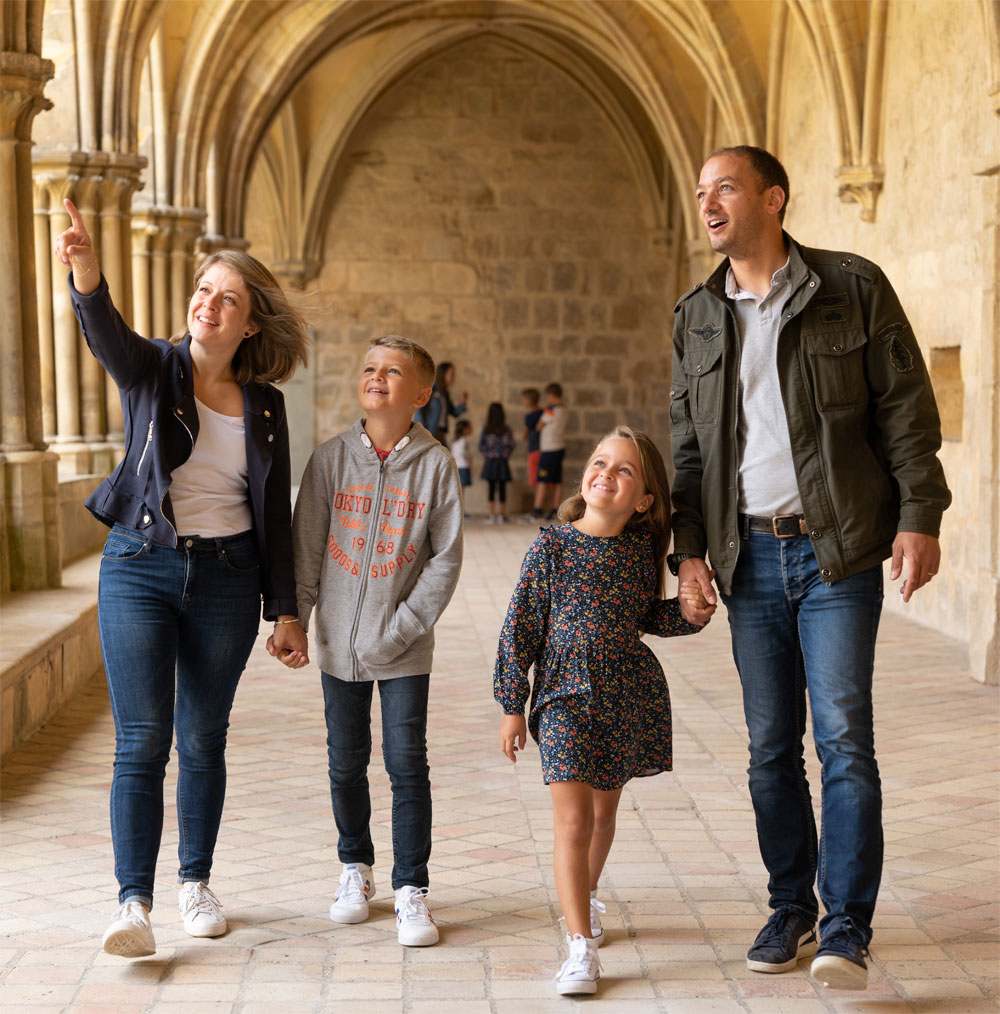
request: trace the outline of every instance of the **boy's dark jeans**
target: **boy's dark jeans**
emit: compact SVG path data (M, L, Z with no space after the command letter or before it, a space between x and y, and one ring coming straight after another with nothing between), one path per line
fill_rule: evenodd
M428 887L427 864L431 849L432 810L426 740L429 673L377 681L382 713L383 760L392 787L393 890L406 885ZM372 746L370 716L374 682L347 682L322 672L332 806L339 835L337 852L341 862L374 864L374 849L370 832L371 802L367 772Z

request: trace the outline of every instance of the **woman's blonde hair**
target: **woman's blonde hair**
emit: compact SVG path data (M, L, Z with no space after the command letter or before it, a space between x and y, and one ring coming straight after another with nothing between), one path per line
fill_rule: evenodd
M243 251L235 249L221 249L207 255L199 265L194 278L195 291L207 268L219 263L237 273L245 285L250 301L249 320L260 329L241 343L232 360L235 382L241 387L251 383L282 383L292 376L298 364L306 365L308 348L311 343L302 314L292 306L280 285L268 268L255 258ZM186 335L186 330L170 337L171 342L178 345Z
M645 512L635 511L626 524L626 529L645 530L652 534L654 562L657 578L656 594L662 597L664 581L664 565L670 541L671 526L670 489L665 465L661 454L653 441L645 432L622 425L616 427L600 439L588 462L600 446L610 439L620 438L630 440L636 449L646 493L653 495L653 502ZM558 519L566 523L582 518L586 505L579 488L576 493L561 504L558 511Z

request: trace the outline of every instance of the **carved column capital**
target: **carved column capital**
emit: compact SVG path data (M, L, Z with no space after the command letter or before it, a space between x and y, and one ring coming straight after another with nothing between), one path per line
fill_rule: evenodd
M863 221L874 222L876 215L876 203L884 183L884 167L878 163L861 166L844 165L837 171L838 195L844 203L857 202L861 207L861 217Z
M292 288L301 290L311 281L317 277L323 264L319 261L309 258L300 258L298 259L289 259L272 264L271 268L274 274Z
M53 103L42 94L45 84L54 74L54 63L30 53L3 51L0 55L0 137L25 142L30 141L32 122L37 113L52 108Z

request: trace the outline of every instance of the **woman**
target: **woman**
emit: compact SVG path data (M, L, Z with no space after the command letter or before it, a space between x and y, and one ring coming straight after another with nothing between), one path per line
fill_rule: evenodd
M447 437L449 416L458 417L465 413L468 396L467 392L462 393L461 402L456 406L451 399L449 390L455 379L455 368L453 362L445 361L438 364L431 398L426 405L414 414L414 420L425 426L442 445L447 446Z
M219 936L228 928L208 884L225 795L225 749L230 705L259 628L262 595L264 618L275 621L274 646L287 666L306 665L306 636L298 624L290 529L290 468L283 396L268 384L285 380L305 358L308 340L303 322L265 266L240 250L221 250L206 258L196 276L185 333L166 340L145 340L128 328L112 303L89 236L76 207L66 200L71 226L56 239L56 255L72 269L70 290L75 313L89 347L120 388L126 449L124 460L85 502L90 512L111 528L103 553L99 591L99 630L116 732L116 752L111 793L111 823L120 908L102 940L105 952L134 958L156 951L149 917L163 818L163 781L174 732L178 741L179 909L192 936Z

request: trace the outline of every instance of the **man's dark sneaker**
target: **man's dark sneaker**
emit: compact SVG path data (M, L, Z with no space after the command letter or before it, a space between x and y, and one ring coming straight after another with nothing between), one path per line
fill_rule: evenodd
M811 967L811 975L826 987L836 989L865 990L868 980L868 970L865 959L869 955L866 935L847 918L832 927L823 937Z
M814 923L796 910L786 907L780 907L772 915L755 940L747 955L747 966L750 970L768 973L779 973L794 969L801 958L811 956L817 952L817 940Z

